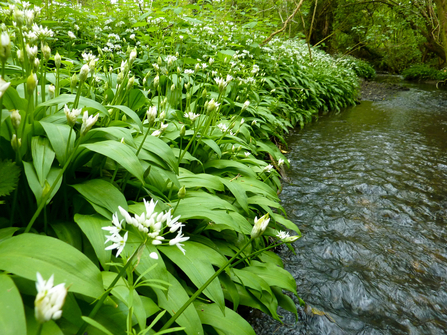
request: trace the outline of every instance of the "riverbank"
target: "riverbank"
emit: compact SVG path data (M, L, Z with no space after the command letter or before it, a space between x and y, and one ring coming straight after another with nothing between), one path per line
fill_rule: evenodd
M359 97L358 98L359 101L380 101L387 100L393 97L397 93L403 91L407 91L410 89L399 84L390 83L373 81L369 81L362 79L361 81Z

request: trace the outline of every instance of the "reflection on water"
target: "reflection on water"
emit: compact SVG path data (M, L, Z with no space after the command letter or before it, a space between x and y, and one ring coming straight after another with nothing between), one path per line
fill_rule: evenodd
M291 184L285 184L282 200L290 219L300 227L303 237L294 244L296 255L283 251L282 255L288 269L296 279L300 296L311 306L325 312L330 316L313 315L309 307L300 311L300 321L295 324L293 316L284 311L284 325L270 319L254 320L257 335L286 334L362 334L447 334L447 96L447 92L432 90L410 85L410 91L398 92L391 100L379 102L365 102L338 115L328 116L289 137L291 167L289 174Z

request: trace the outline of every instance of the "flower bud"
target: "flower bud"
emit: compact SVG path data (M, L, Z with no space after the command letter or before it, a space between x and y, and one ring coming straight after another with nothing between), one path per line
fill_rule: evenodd
M154 123L157 116L157 107L155 106L151 106L148 110L146 114L147 114L147 118L150 126Z
M186 128L184 124L181 128L180 133L180 137L182 138L184 137L186 132Z
M16 134L13 134L11 140L11 145L13 149L13 150L17 152L17 151L21 146L21 138L17 139L17 138Z
M154 86L156 89L159 85L159 78L160 80L159 75L157 75L154 79L153 84L154 82Z
M11 117L11 121L14 128L17 130L19 129L21 121L21 116L18 110L13 110L10 117Z
M37 86L38 81L37 78L36 73L35 75L32 71L31 73L27 79L27 90L28 94L32 95Z
M176 87L174 82L171 86L171 91L174 91Z
M195 70L194 68L195 72L198 72L200 69L200 65L198 62L195 66Z
M202 98L204 98L204 100L207 96L207 92L206 87L202 92Z
M182 199L185 198L186 194L186 187L184 186L182 186L178 192L178 199Z
M250 102L248 99L243 105L242 110L244 110L248 108L250 104Z
M120 72L117 76L117 83L119 86L122 82L124 78L123 72ZM117 88L118 90L118 87Z
M41 46L41 50L44 58L47 63L51 56L51 50L49 46L46 43L44 46L42 42Z
M157 60L157 63L160 67L162 64L162 60L160 56L159 56Z
M85 111L83 115L83 122L81 128L81 136L85 135L92 127L97 121L99 116L99 113L94 116L95 117L91 116L88 115L88 111Z
M129 90L133 87L135 79L135 76L131 77L128 81L127 86L127 90Z
M251 238L253 239L258 237L263 234L263 233L266 229L268 225L270 220L269 215L269 213L265 214L265 215L258 219L255 216L254 225L251 234Z
M90 72L94 72L96 66L96 62L93 58L88 64L89 70Z
M19 62L23 64L24 60L24 56L22 50L18 49L20 50L17 50L17 57L19 61Z
M0 99L9 87L11 83L9 82L4 81L2 77L0 75Z
M78 82L78 77L76 73L74 74L73 75L70 80L70 87L72 91L75 89Z
M40 66L40 60L37 58L36 57L33 64L34 70L35 71L37 72Z
M28 59L31 61L29 62L33 62L35 58L37 55L38 50L37 46L30 47L28 43L25 48L27 53Z
M0 50L0 59L4 64L9 57L11 52L11 46L9 34L8 35L7 31L3 31L1 34L0 41L1 41Z
M50 84L48 88L48 94L49 92L50 99L54 98L55 94L55 86L51 84Z
M211 112L218 108L220 104L214 101L214 99L211 99L208 104L207 108L208 112Z
M87 78L89 73L89 66L86 64L84 64L80 70L79 79L82 84Z
M166 114L164 110L162 113L160 113L159 117L162 122L163 122L166 116Z
M58 52L57 52L55 56L54 57L55 65L57 69L59 69L61 65L61 57Z
M133 49L130 53L129 59L129 63L132 65L135 60L137 56L137 52L136 49Z
M127 121L127 116L124 114L122 117L122 121L125 122Z

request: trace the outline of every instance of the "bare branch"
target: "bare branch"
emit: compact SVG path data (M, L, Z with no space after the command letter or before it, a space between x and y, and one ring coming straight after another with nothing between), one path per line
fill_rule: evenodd
M288 18L284 23L282 28L277 31L274 32L267 38L260 44L263 45L267 43L276 35L280 33L285 30L288 24L299 10L302 5L304 1L305 0L301 0L297 7L294 11Z

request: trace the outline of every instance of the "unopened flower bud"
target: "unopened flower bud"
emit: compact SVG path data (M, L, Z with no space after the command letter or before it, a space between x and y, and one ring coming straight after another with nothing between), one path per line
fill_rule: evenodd
M180 137L184 138L182 137L184 137L186 133L186 128L184 124L181 128L180 133Z
M195 72L198 72L200 69L200 65L198 62L195 66L195 70L194 68Z
M84 64L81 69L79 75L79 79L82 84L87 78L90 70L88 64Z
M165 120L166 114L164 110L162 113L160 113L159 117L162 122L163 122L164 118Z
M1 34L0 41L1 41L0 50L0 59L4 64L9 57L11 52L11 46L10 39L9 35L7 31L3 31Z
M13 150L17 152L17 151L21 146L21 138L17 139L17 138L16 134L13 134L11 140L11 145L13 149Z
M127 116L124 114L122 117L122 121L125 122L127 121Z
M127 86L127 90L129 90L133 87L135 79L135 76L132 76L128 81Z
M186 187L184 186L182 186L178 192L178 199L182 199L185 198L186 194Z
M129 63L132 65L135 60L137 56L137 51L138 50L134 49L130 52L129 59Z
M37 86L38 81L37 78L36 73L35 75L32 71L31 73L27 79L27 91L30 95L33 93Z
M55 65L57 69L59 69L61 65L61 57L58 52L57 52L55 56L54 57Z
M42 42L41 46L41 50L44 58L47 63L50 58L51 56L51 51L50 47L46 44L44 45Z
M34 70L35 71L37 72L38 68L39 70L40 64L40 60L37 58L36 57L33 64Z
M70 80L70 86L72 91L75 89L78 82L78 77L76 73L74 74L73 75Z
M150 126L154 123L157 116L157 107L155 106L151 106L148 110L146 114L147 114L147 119L149 123Z
M119 86L122 82L124 78L123 72L120 72L117 76L117 83ZM118 90L118 87L117 88Z
M174 91L176 87L174 82L171 86L171 91Z
M205 98L207 97L207 91L205 88L202 92L202 98L206 99Z
M159 75L157 75L154 79L153 84L154 82L154 87L156 87L156 89L159 85L159 78L160 80Z
M16 130L19 129L21 121L21 116L18 110L13 110L10 117L11 117L11 121L13 126Z
M159 56L157 60L157 63L160 67L162 64L162 60L160 56Z
M48 88L48 92L50 97L50 99L54 98L55 94L55 86L52 84L50 84Z
M20 63L23 63L24 61L24 56L22 50L18 49L20 50L17 50L17 57Z

